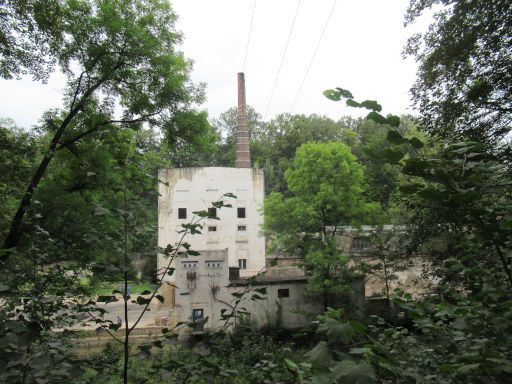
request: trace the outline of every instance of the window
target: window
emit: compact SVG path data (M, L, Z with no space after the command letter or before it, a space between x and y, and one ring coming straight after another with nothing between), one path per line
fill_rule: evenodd
M208 216L209 218L213 218L217 217L217 215L216 208L210 207L212 208L208 208Z
M289 297L289 289L278 289L278 298L285 298Z
M193 309L192 314L192 321L195 322L203 320L204 316L204 312L203 309Z
M238 231L246 231L246 226L244 225L238 225Z
M215 226L208 226L208 232L215 232L217 231L217 227Z
M183 268L188 269L192 269L197 268L198 261L193 261L191 262L182 262L182 264Z
M351 249L354 250L363 250L371 248L371 243L369 239L365 237L354 237L352 241Z
M203 309L193 309L192 312L192 317L191 315L193 326L192 324L192 329L195 331L202 331L204 327L205 322L204 317L204 313Z
M222 268L222 261L215 260L211 260L209 261L205 261L206 268L209 269L218 269Z
M178 218L181 219L186 219L187 217L187 209L185 208L178 208Z
M246 218L246 212L245 208L237 208L237 217L240 218Z
M243 270L247 269L247 259L239 259L238 261L239 265L239 269L242 270L243 268Z

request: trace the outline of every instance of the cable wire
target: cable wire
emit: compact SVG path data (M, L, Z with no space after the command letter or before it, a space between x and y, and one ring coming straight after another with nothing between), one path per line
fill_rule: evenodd
M254 15L255 13L256 4L256 0L254 0L252 11L251 19L250 24L249 32L247 41L246 46L244 59L243 64L243 72L245 73L246 62L248 51L251 35L252 31Z
M296 103L302 90L302 88L308 75L310 69L314 60L315 56L317 52L324 34L329 22L334 10L337 0L334 0L329 14L325 23L317 44L310 61L298 91L296 95L290 110L290 113L292 113Z
M281 60L277 73L273 86L270 97L269 101L266 108L263 121L265 121L270 107L280 74L284 61L287 50L292 34L295 23L297 16L302 0L299 0L297 6L290 29Z

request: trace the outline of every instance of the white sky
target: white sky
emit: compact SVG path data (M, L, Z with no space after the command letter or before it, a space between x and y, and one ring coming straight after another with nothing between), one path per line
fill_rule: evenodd
M411 59L403 60L401 53L406 40L414 31L426 29L426 19L412 28L403 28L403 17L409 0L337 0L336 4L301 92L293 110L292 106L333 4L333 0L302 0L273 98L267 116L267 121L279 113L323 114L335 119L348 114L357 116L358 111L326 99L321 93L326 89L339 86L350 90L357 100L376 99L384 106L384 113L411 113L408 91L415 78L416 65ZM236 84L237 73L242 71L254 0L173 0L172 4L179 17L177 28L186 35L182 49L186 56L194 61L193 81L207 83L207 101L199 108L206 109L213 119L237 103ZM297 5L299 0L257 0L245 69L247 94L247 103L255 108L260 114L265 115ZM12 117L19 125L27 127L36 123L43 112L50 108L60 107L64 77L55 73L47 84L35 83L29 79L0 81L0 117Z

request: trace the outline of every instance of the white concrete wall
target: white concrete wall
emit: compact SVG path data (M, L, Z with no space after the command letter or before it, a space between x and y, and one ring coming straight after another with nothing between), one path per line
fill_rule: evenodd
M250 314L250 318L257 325L261 327L267 324L278 324L284 328L289 329L293 329L303 327L313 320L319 314L323 312L323 307L320 303L309 298L306 291L307 281L291 281L268 284L254 285L254 289L266 287L266 293L263 300L250 300L251 294L246 295L245 299L238 305L247 309ZM230 294L234 292L242 292L246 287L227 287ZM278 292L281 288L289 291L289 297L278 297Z
M169 326L173 327L179 322L191 322L193 309L202 310L203 318L209 317L203 327L207 329L221 329L225 327L225 321L221 316L223 308L230 314L238 299L232 293L243 293L247 285L230 286L229 271L227 264L227 253L224 249L217 251L205 251L199 256L182 257L176 262L174 301L175 305L171 308L169 318L171 322ZM257 326L263 326L270 323L279 324L286 328L297 328L308 324L324 308L318 303L308 298L306 292L306 280L299 277L298 281L262 282L253 285L236 308L250 313L249 317ZM289 297L279 297L279 289L288 289ZM267 291L266 295L260 294L253 290L265 287ZM250 300L255 293L262 297L262 300ZM228 328L232 325L234 319L230 319Z
M203 317L208 317L209 321L206 324L206 328L215 328L220 326L219 319L221 314L221 310L229 307L225 303L231 303L232 297L228 293L226 288L229 283L229 272L227 264L227 253L224 249L217 251L205 251L199 256L180 258L177 262L175 276L175 303L174 307L171 311L175 314L173 316L176 322L188 322L192 321L192 312L195 308L203 310Z
M262 170L243 168L205 167L202 168L181 168L160 170L159 174L160 184L159 191L158 224L159 228L158 245L164 248L169 244L175 245L182 236L176 232L182 229L181 225L189 223L193 216L192 211L205 210L211 206L211 202L221 199L233 205L233 208L223 208L217 211L218 220L207 219L203 221L204 227L201 235L187 235L185 241L191 244L193 250L202 251L227 249L227 266L238 266L238 259L247 259L247 269L239 271L242 277L255 275L265 267L265 240L261 232L263 221L264 175ZM168 264L164 255L158 255L158 265L159 271ZM178 208L187 208L187 219L178 219ZM237 207L246 209L246 218L237 218ZM222 197L224 193L233 193L238 199ZM208 226L216 226L216 232L208 232ZM246 226L246 231L237 230L240 225ZM174 281L176 277L166 277L166 280Z

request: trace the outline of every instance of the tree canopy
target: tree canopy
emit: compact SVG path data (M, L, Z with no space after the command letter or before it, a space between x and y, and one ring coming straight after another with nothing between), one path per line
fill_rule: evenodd
M176 48L182 36L174 30L175 14L164 0L0 0L0 77L9 78L29 74L43 81L58 63L68 79L62 108L47 111L37 131L27 132L8 120L0 120L0 234L8 236L0 255L0 369L0 380L13 383L44 382L117 383L122 369L124 382L225 382L227 377L238 383L280 382L285 383L463 383L509 382L512 371L512 209L509 136L511 105L510 97L511 7L505 0L411 0L407 23L431 7L436 10L433 26L422 36L413 36L406 51L421 63L413 95L422 116L417 119L381 114L382 106L375 100L356 101L351 92L340 87L323 92L330 99L370 111L366 119L341 118L338 122L323 116L281 115L265 123L254 109L248 109L253 165L264 169L267 176L264 229L273 247L300 258L308 277L309 293L330 307L303 331L293 335L293 343L280 343L291 335L278 329L283 308L279 305L271 331L252 328L246 308L236 308L256 278L249 278L246 291L233 294L237 299L230 314L240 313L233 333L202 334L197 348L174 343L155 353L172 335L168 327L133 354L128 337L139 321L129 323L129 299L147 309L152 299L163 300L154 289L149 298L117 292L124 305L125 325L124 342L116 335L125 352L110 346L97 357L79 360L70 346L77 324L101 324L101 330L116 331L119 325L98 318L106 311L91 301L91 285L82 283L82 273L97 279L104 264L113 264L126 289L133 264L146 256L155 261L157 168L171 166L233 166L237 110L231 109L209 125L205 113L195 111L195 103L202 100L202 89L189 82L190 63ZM338 307L347 306L350 280L364 270L358 257L345 252L335 238L348 226L387 222L396 212L399 225L393 235L382 230L370 245L383 265L385 278L390 281L395 258L402 269L421 262L422 279L432 283L424 296L386 287L387 312L381 317L367 315L361 322L347 318L352 314ZM158 250L168 255L198 255L187 243ZM199 232L201 220L212 216L209 211L194 212L198 220L183 225L184 231ZM161 276L174 273L170 265ZM229 206L220 199L214 207ZM261 337L264 331L279 337ZM219 287L211 286L213 299ZM255 290L264 296L265 286Z
M57 60L57 52L63 41L64 35L62 24L65 20L66 14L62 2L57 0L6 0L1 2L0 19L0 77L8 79L29 73L35 79L45 81L52 71Z
M167 1L155 0L82 0L60 3L60 11L67 16L58 25L64 41L56 49L54 55L68 80L64 96L64 109L48 111L43 118L46 130L52 134L45 154L26 190L25 194L13 219L10 231L4 243L4 248L12 248L18 244L22 230L23 219L33 194L56 152L65 148L71 150L82 138L95 132L130 127L138 130L144 123L161 130L164 136L171 145L177 145L181 140L195 142L208 128L206 115L194 112L194 104L202 100L202 90L189 82L190 63L175 47L181 42L181 35L174 30L175 15Z
M366 221L377 207L365 201L363 193L365 185L362 166L358 162L348 146L341 142L305 143L298 149L292 166L285 173L290 196L285 196L278 192L271 193L264 201L264 228L273 243L274 249L304 258L304 266L310 275L308 285L310 292L321 297L324 305L328 305L333 297L348 293L351 276L347 255L343 255L337 248L335 236L343 231L345 226L360 223L364 216Z
M277 192L271 193L265 201L265 228L280 233L294 234L298 237L302 233L331 236L338 226L351 224L359 221L366 208L363 198L364 184L363 169L351 152L349 147L339 141L328 143L313 143L303 144L297 151L292 167L285 172L286 179L291 196L286 197Z
M412 0L406 16L406 23L411 23L429 8L435 9L434 22L426 32L411 37L405 50L406 54L414 56L419 64L417 80L411 91L414 103L420 113L420 119L423 127L430 132L445 137L466 137L471 140L498 143L510 131L510 115L512 111L512 39L512 8L509 0L472 0L468 1L452 0Z

